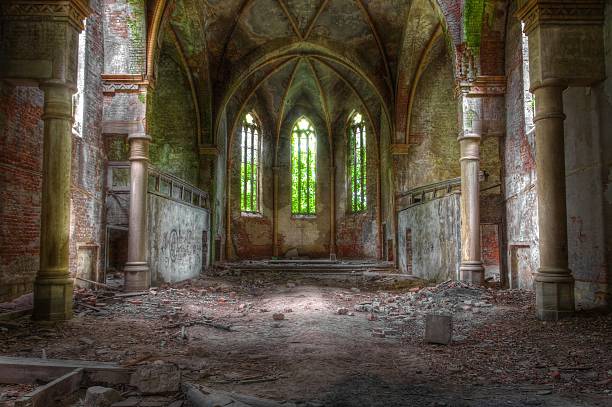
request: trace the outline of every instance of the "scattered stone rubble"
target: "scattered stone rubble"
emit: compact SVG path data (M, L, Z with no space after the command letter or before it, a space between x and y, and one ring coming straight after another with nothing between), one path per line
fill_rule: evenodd
M452 316L454 321L462 322L455 328L455 338L460 339L464 337L466 329L486 319L486 314L494 311L493 296L490 289L472 286L463 282L450 280L431 287L415 287L404 293L383 292L356 304L354 310L360 313L367 313L366 318L371 321L382 321L385 325L392 326L386 329L393 337L399 329L414 339L421 338L424 327L424 319L427 314L438 314ZM373 336L380 337L387 337L385 329L373 330Z

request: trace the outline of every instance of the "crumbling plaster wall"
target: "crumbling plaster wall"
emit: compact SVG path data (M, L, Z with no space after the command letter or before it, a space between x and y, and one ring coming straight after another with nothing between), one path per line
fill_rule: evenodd
M459 275L461 241L460 236L461 217L460 212L460 195L455 193L420 204L414 205L399 212L398 217L398 228L400 232L398 238L398 264L403 273L408 270L408 261L412 258L412 274L425 279L439 282L450 279L456 279ZM411 235L411 240L407 241L407 235ZM407 253L411 251L411 256Z
M538 214L535 163L535 131L526 132L525 111L524 83L526 71L523 64L528 55L523 53L521 23L514 15L516 5L513 1L509 13L506 39L506 135L504 141L504 183L508 264L508 273L514 276L511 286L530 289L533 287L533 275L539 266Z
M445 42L441 37L434 46L431 53L431 59L422 76L417 88L410 122L408 155L393 155L395 176L395 194L402 194L414 188L460 176L459 145L457 138L459 133L458 116L458 102L454 93L454 79L451 60L448 54ZM412 244L413 260L411 272L416 275L435 280L455 275L458 265L459 242L458 237L460 221L458 195L452 195L399 211L397 219L397 250L398 266L402 272L408 272L406 235L409 228L412 234Z
M192 98L187 80L179 63L167 49L173 45L164 40L165 46L159 56L156 86L148 95L149 99L147 110L147 121L149 133L152 139L150 147L150 163L160 170L176 176L194 185L199 186L199 155L196 128L196 117Z
M207 255L207 247L203 247L204 240L203 235L209 233L209 211L204 209L159 196L150 192L147 197L148 213L147 225L148 229L148 259L151 272L152 285L177 282L196 277L200 274Z
M566 185L569 265L575 279L575 295L577 306L586 308L610 305L612 299L610 289L611 284L610 257L612 222L612 198L610 193L612 181L612 119L610 115L612 107L612 4L608 0L605 11L606 15L604 33L605 59L607 79L590 87L570 87L564 92L565 134Z
M458 118L458 103L454 93L454 80L451 60L448 54L444 40L440 38L435 45L431 54L431 60L423 74L417 88L410 121L409 138L410 149L408 155L395 156L397 161L403 161L398 168L406 168L403 176L398 179L397 192L401 193L418 186L460 176L459 151L459 145L457 138L459 133Z

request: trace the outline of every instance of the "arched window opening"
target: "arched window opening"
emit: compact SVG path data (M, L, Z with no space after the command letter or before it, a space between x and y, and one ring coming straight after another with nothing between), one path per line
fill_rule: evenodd
M365 122L363 116L359 113L354 113L350 120L348 130L348 183L349 194L350 200L349 204L352 212L359 212L367 209L367 171L366 166L367 162L366 143L367 132Z
M291 189L292 205L292 215L312 215L316 214L316 156L317 144L315 130L308 118L302 117L297 121L292 130L291 143L291 165L292 185Z
M260 152L260 137L261 131L260 127L252 113L246 114L242 123L241 134L241 150L242 154L240 180L241 178L241 211L245 213L259 213L259 174Z

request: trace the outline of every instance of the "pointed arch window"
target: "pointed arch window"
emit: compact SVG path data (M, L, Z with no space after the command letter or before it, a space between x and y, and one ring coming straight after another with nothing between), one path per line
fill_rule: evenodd
M255 117L252 113L247 113L243 119L241 131L241 171L240 175L241 183L241 211L247 213L259 213L259 187L260 139L261 129Z
M291 139L291 168L292 182L291 186L292 210L293 215L316 215L316 157L317 143L315 130L311 122L305 117L301 117L295 124L292 130Z
M350 118L348 129L348 170L349 194L350 200L349 205L351 212L359 212L367 209L367 157L366 148L367 132L365 122L363 117L360 113L356 112Z

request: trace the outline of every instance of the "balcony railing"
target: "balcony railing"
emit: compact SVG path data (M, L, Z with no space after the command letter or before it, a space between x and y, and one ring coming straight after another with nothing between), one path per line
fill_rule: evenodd
M182 203L202 208L209 209L210 205L209 194L171 174L164 173L158 170L154 166L149 166L148 192ZM107 187L109 192L116 193L130 193L130 162L109 162L107 176Z
M396 194L396 206L398 211L406 209L414 205L425 203L434 199L443 197L453 193L461 193L461 178L458 177L418 187L401 194ZM480 171L480 182L486 180L487 175L484 171Z

